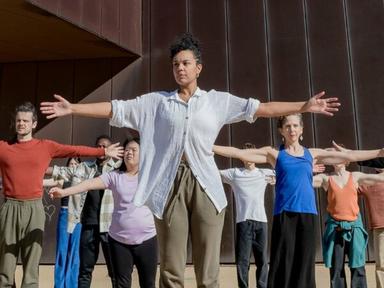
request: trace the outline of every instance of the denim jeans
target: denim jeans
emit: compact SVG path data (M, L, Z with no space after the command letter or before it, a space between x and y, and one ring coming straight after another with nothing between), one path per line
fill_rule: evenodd
M267 288L268 268L267 250L268 230L268 223L251 220L247 220L236 224L236 260L237 270L238 286L241 288L248 288L248 277L251 253L253 253L255 259L255 263L257 268L256 273L256 282L258 288Z
M345 255L349 250L349 242L345 241L342 236L342 232L336 232L335 244L334 249L332 260L332 266L330 269L330 279L332 288L346 288L347 286L345 274ZM351 288L367 288L366 275L364 266L350 269L351 273Z
M77 288L78 286L79 264L80 266L79 254L79 250L81 230L81 225L79 222L76 226L72 234L67 232L68 216L68 209L62 207L60 210L57 227L57 235L56 258L54 276L54 288Z

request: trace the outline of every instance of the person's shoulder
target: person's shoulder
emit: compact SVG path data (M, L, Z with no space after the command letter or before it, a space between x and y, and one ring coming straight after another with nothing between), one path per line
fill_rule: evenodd
M50 146L61 145L61 144L53 140L49 139L42 139L34 138L33 140L35 144L39 145Z
M206 95L212 97L228 97L232 95L228 92L224 91L218 91L214 89L212 89L208 91L207 91L200 89L201 96L202 95Z
M177 93L177 91L176 90L172 91L156 91L145 94L140 97L144 97L156 99L156 98L160 99L167 98L171 97Z

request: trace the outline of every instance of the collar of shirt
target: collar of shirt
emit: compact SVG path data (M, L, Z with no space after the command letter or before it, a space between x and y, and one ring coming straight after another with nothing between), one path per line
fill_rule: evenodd
M176 91L173 91L171 97L170 95L169 100L171 100L181 102L185 104L188 104L183 100L179 97L179 95L178 90L174 90ZM191 98L196 97L196 98L202 96L203 94L203 92L198 86L196 90L194 93L191 97Z

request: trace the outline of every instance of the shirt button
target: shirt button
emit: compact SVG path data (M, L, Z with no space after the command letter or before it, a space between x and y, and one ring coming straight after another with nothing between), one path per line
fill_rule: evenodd
M183 134L185 137L186 133L186 132L184 132Z
M189 116L186 116L185 119L189 119Z

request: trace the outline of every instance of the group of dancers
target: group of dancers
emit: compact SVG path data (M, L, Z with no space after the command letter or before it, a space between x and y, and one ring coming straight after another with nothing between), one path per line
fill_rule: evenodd
M184 288L184 273L186 262L188 237L192 244L192 256L196 277L197 287L219 287L220 245L227 201L221 181L230 182L232 171L218 171L213 154L242 159L246 163L269 163L276 173L275 202L269 272L259 266L258 287L315 288L315 251L317 216L314 183L333 183L333 192L329 193L329 247L334 247L329 258L335 274L333 287L343 287L338 278L342 278L335 263L341 241L347 241L356 234L346 229L361 229L362 241L358 254L366 244L355 199L357 184L381 181L382 176L373 177L355 173L348 178L342 170L336 172L336 176L320 175L313 182L313 164L342 165L347 162L360 161L384 156L384 150L352 151L338 146L334 149L304 148L300 142L303 132L302 113L310 112L331 115L338 110L340 104L336 98L324 98L324 91L304 102L275 102L261 103L254 98L242 99L225 92L201 90L196 83L202 70L202 56L197 40L187 33L177 39L170 49L173 75L179 89L172 92L152 92L132 100L82 104L74 104L55 94L57 102L42 102L39 110L49 118L76 115L110 119L110 125L135 129L140 133L140 140L129 139L122 148L114 143L105 149L63 145L51 141L34 139L31 132L37 125L35 111L30 107L16 110L16 138L10 142L0 141L0 163L6 200L0 209L0 287L11 287L14 283L14 273L17 257L20 253L24 271L22 287L38 287L38 265L41 253L44 227L44 210L41 205L43 179L51 158L61 157L88 156L123 158L123 168L93 177L64 189L52 188L49 195L61 197L91 190L108 188L112 193L114 207L108 232L115 287L130 287L132 264L138 268L141 287L155 287L156 264L142 263L142 258L155 263L159 253L160 271L159 288ZM251 123L259 117L279 117L278 128L284 140L278 149L271 147L241 149L213 145L223 125L245 120ZM246 225L238 225L238 233L248 234L247 229L256 229L266 240L265 215L257 215L256 221L249 221L247 214L238 223L248 221ZM365 271L356 266L356 285L364 285ZM82 204L82 194L78 194L78 199L69 200L68 207ZM68 213L68 221L75 223L80 216ZM269 177L270 171L259 171L264 179ZM240 272L238 287L247 287L246 281L242 284ZM266 258L265 250L259 249L260 257ZM237 259L249 257L236 252ZM338 215L348 215L349 219L340 219ZM357 254L355 265L360 265L359 258ZM340 189L347 185L348 193ZM264 209L259 204L255 210ZM237 216L245 212L239 209ZM259 189L266 189L263 183Z

